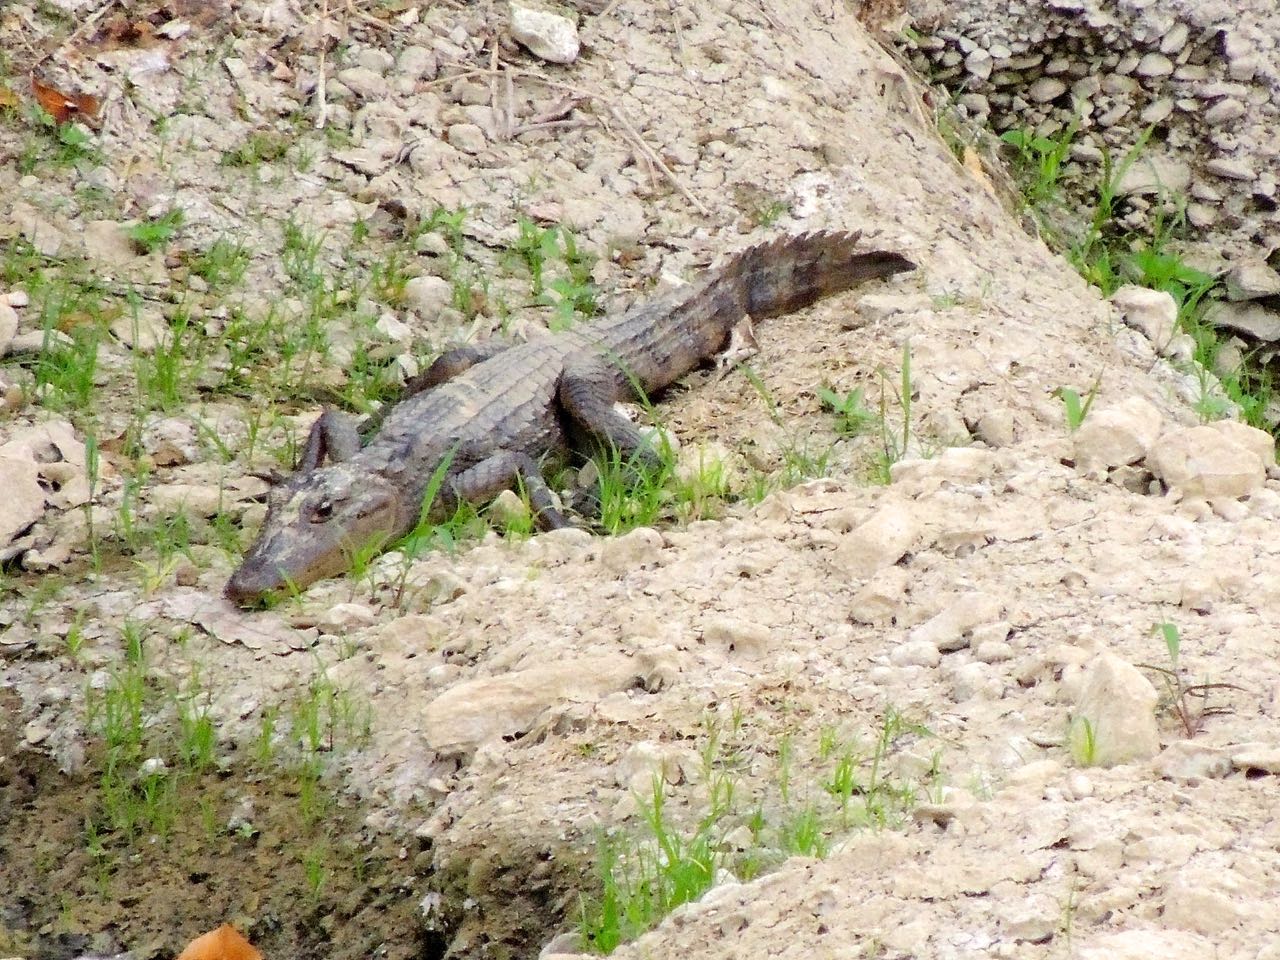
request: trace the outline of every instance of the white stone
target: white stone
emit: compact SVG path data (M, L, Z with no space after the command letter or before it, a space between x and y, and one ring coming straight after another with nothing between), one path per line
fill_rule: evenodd
M1163 418L1159 410L1144 398L1134 396L1114 406L1091 412L1073 435L1076 465L1083 470L1108 469L1138 462L1144 459L1157 441L1163 424Z
M1173 429L1161 436L1146 459L1149 469L1168 486L1179 489L1186 495L1197 497L1243 497L1260 488L1265 480L1267 461L1257 452L1261 445L1242 442L1243 435L1230 436L1215 425ZM1254 429L1237 424L1247 430Z
M1230 773L1232 766L1231 758L1223 748L1206 746L1190 740L1177 740L1169 744L1155 759L1155 769L1160 776L1166 779L1180 781L1220 778Z
M844 536L835 551L835 563L853 579L867 578L882 568L895 564L910 548L918 535L919 523L912 503L890 502L883 506L870 518Z
M366 604L351 602L334 604L317 620L317 625L322 632L340 636L371 625L377 621L377 613Z
M943 652L950 652L968 646L971 633L976 626L998 620L1003 614L1003 603L999 597L979 592L972 592L961 595L949 603L945 609L924 623L910 631L907 640L911 642L924 641L932 644Z
M1206 110L1202 115L1204 120L1211 125L1219 126L1231 123L1244 116L1246 111L1244 105L1234 98L1225 98Z
M390 95L390 87L386 79L378 72L362 65L341 70L337 74L336 79L359 97L363 99L383 99Z
M405 305L424 318L432 318L445 309L451 307L453 299L453 289L451 284L443 278L434 276L422 276L410 279L405 284L403 294Z
M602 542L600 553L600 562L606 569L619 574L656 563L663 547L662 536L654 529L643 527L638 527L621 536L605 538Z
M539 58L553 63L568 64L574 62L579 55L580 43L576 24L568 18L549 12L531 9L512 4L510 27L512 37Z
M730 651L748 656L763 655L769 651L771 634L769 628L761 624L728 615L718 615L709 619L703 629L703 638L706 642L724 647Z
M629 657L618 655L581 656L539 665L523 670L461 682L451 687L428 705L423 715L426 746L443 755L469 753L486 742L527 732L546 709L559 703L596 702L606 694L626 689L636 679L636 665Z
M1066 92L1067 84L1055 77L1043 77L1031 84L1028 89L1027 94L1033 102L1042 103L1047 103L1056 99Z
M1108 652L1102 652L1086 666L1081 690L1071 722L1070 733L1073 756L1092 765L1109 766L1153 757L1159 749L1159 735L1155 715L1158 694L1148 679L1133 665ZM1085 743L1091 737L1092 749Z
M45 495L39 483L39 472L35 463L29 460L12 457L0 457L0 489L5 490L5 496L0 499L0 546L5 546L41 517L45 508Z
M925 640L903 642L894 647L890 653L890 663L896 666L916 666L935 667L941 662L941 653L935 644Z
M1140 928L1111 933L1100 933L1083 939L1075 955L1078 960L1169 960L1202 960L1215 954L1215 943L1196 934L1179 931Z
M1158 153L1150 153L1142 156L1126 170L1117 187L1117 192L1123 195L1148 195L1155 194L1167 196L1184 193L1190 186L1192 173L1189 165L1181 160Z
M1239 333L1243 333L1257 340L1270 343L1280 341L1280 312L1261 304L1250 301L1219 303L1207 316L1214 326Z
M1202 882L1190 881L1175 881L1166 893L1162 920L1167 925L1204 934L1216 934L1224 931L1243 919L1242 905L1235 903L1226 895L1208 887Z
M989 78L993 69L993 58L989 52L979 47L974 49L965 59L965 70L982 81Z
M1250 181L1255 179L1256 174L1250 165L1243 161L1230 158L1216 158L1209 161L1206 165L1206 170L1211 174L1220 178L1241 181Z
M447 139L449 144L461 152L475 155L485 149L487 143L484 132L478 125L470 123L454 123L447 129Z
M1186 23L1176 21L1173 26L1167 31L1161 40L1160 47L1160 52L1170 56L1176 55L1185 46L1189 36L1189 29Z
M1255 744L1233 751L1230 758L1232 765L1237 769L1245 771L1261 771L1275 775L1280 774L1280 748L1265 744L1259 745Z
M1280 294L1280 274L1261 258L1253 257L1242 260L1230 270L1225 279L1228 298L1233 301L1250 300Z
M1171 59L1159 53L1150 53L1142 57L1134 70L1139 76L1151 78L1167 76L1172 74L1174 68Z
M17 313L9 303L0 300L0 356L4 355L10 343L17 334L19 323L19 318Z
M1128 284L1119 288L1111 298L1112 305L1120 311L1123 321L1128 325L1139 330L1158 349L1164 346L1177 331L1178 304L1169 293L1132 284Z

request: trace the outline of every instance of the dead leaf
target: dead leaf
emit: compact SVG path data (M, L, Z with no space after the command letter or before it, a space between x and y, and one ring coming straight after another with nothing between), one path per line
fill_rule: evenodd
M0 108L9 107L17 107L20 101L16 93L12 90L4 86L0 86Z
M176 960L263 960L262 954L230 924L224 924L218 928L195 939L182 952Z
M982 159L978 152L966 145L964 149L962 164L982 185L991 195L996 196L995 188L986 172Z
M63 124L75 119L83 118L91 120L96 117L101 105L98 98L87 94L67 94L53 86L42 82L32 74L31 85L33 95L40 107L53 117L56 123Z

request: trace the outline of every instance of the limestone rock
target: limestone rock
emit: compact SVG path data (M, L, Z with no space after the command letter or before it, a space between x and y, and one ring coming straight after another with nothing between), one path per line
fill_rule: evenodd
M0 488L5 489L5 496L0 499L0 547L6 545L37 521L43 514L45 507L44 492L39 483L39 472L35 463L29 460L12 457L0 456Z
M1241 919L1241 907L1219 890L1209 888L1207 878L1203 881L1187 880L1175 881L1165 894L1164 907L1162 918L1167 925L1204 934L1217 934L1232 926Z
M560 15L512 4L510 29L513 39L530 50L535 56L553 63L568 64L574 62L579 54L580 46L576 24L572 20Z
M1139 330L1159 350L1167 345L1177 330L1177 304L1169 293L1132 284L1128 284L1119 288L1111 297L1112 304L1120 311L1123 321L1129 326Z
M934 644L941 652L950 652L968 646L974 627L997 620L1003 615L1004 605L1000 598L989 594L970 592L960 596L948 604L944 610L911 631L908 637L909 641L924 641Z
M559 703L574 702L594 702L609 693L626 689L636 677L636 668L630 658L619 655L596 655L540 665L515 672L463 682L451 687L428 705L424 715L427 747L443 755L468 754L480 745L496 738L516 736L529 730L545 710Z
M1079 946L1076 956L1081 960L1150 960L1156 956L1164 960L1199 960L1214 953L1212 941L1198 935L1179 931L1144 929L1131 929L1119 932L1100 934L1089 938Z
M17 334L19 323L19 318L13 307L0 298L0 356L4 355L10 343Z
M425 318L431 318L452 305L453 289L450 283L441 277L429 276L411 278L405 284L403 297L406 306Z
M911 548L919 532L919 522L909 503L889 502L878 510L874 515L844 536L835 551L835 563L852 578L866 578L879 570L895 563Z
M1180 781L1220 778L1230 773L1232 766L1231 758L1224 749L1203 745L1191 740L1179 740L1169 744L1155 760L1155 767L1160 776L1166 779Z
M1280 312L1269 308L1260 303L1247 302L1224 302L1208 312L1208 319L1216 327L1244 334L1257 340L1270 343L1280 341Z
M1157 441L1164 419L1157 408L1144 398L1134 396L1114 406L1090 413L1074 434L1075 455L1077 466L1086 470L1114 468L1139 462L1146 457Z
M1263 486L1268 462L1274 462L1274 453L1268 461L1260 454L1263 444L1253 439L1248 427L1223 429L1216 425L1174 429L1162 435L1154 446L1146 461L1153 474L1168 486L1176 488L1191 496L1236 498L1248 495Z
M1111 766L1152 757L1159 749L1159 736L1155 715L1158 694L1148 679L1134 666L1111 653L1102 652L1086 668L1081 691L1074 711L1071 727L1072 750L1075 756L1097 766ZM1092 749L1084 745L1087 737L1092 737Z
M1228 298L1233 301L1251 300L1280 294L1280 273L1267 264L1265 260L1256 257L1243 260L1235 265L1225 277Z

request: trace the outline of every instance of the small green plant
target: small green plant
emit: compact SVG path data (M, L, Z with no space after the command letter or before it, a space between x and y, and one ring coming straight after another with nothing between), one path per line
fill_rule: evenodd
M1069 432L1075 432L1084 422L1101 387L1101 374L1098 375L1083 401L1077 391L1069 387L1060 387L1053 392L1063 403L1067 425Z
M728 810L711 808L690 833L681 832L666 815L666 787L661 775L654 775L651 796L640 804L641 816L652 842L624 849L616 839L603 835L598 842L599 869L602 892L598 900L584 901L580 907L579 931L585 948L601 954L611 953L618 945L641 934L676 907L700 898L714 883L717 869L724 857L718 842L721 822Z
M819 387L818 396L824 407L832 411L836 419L836 430L841 436L854 437L861 435L878 420L877 414L866 405L863 387L859 387L842 395L827 387Z
M162 248L171 240L183 223L184 215L180 208L173 208L156 218L141 222L128 229L128 236L140 254L148 254Z
M1152 627L1152 633L1163 639L1168 656L1168 667L1149 664L1137 664L1142 668L1157 673L1165 688L1165 705L1174 714L1187 737L1192 738L1202 731L1205 720L1209 717L1229 713L1229 707L1209 705L1209 693L1218 690L1242 690L1239 686L1225 682L1211 682L1189 683L1180 662L1181 641L1180 632L1175 624L1168 622L1159 622Z
M1089 718L1081 716L1073 719L1070 726L1068 739L1071 754L1076 763L1082 766L1095 766L1098 759L1097 728Z
M878 372L881 383L879 415L880 445L872 464L872 476L878 483L890 484L892 466L909 453L912 431L912 411L914 387L911 366L910 340L903 347L900 381L896 393L896 399L901 412L902 423L900 433L892 429L889 413L890 396L895 392L890 389L886 372L881 368Z
M220 237L206 250L189 258L189 269L192 274L201 278L214 290L221 290L237 286L243 279L248 267L250 256L249 252L241 242Z
M906 737L929 736L928 731L891 708L886 711L872 748L862 753L831 731L823 731L817 751L821 763L839 757L831 777L820 781L822 789L811 791L808 778L814 761L803 757L793 735L779 736L776 752L775 789L748 796L740 780L757 748L745 727L743 715L736 706L727 730L718 719L709 719L700 755L704 802L684 816L673 812L665 770L654 773L646 796L637 798L640 824L636 835L601 835L596 850L600 894L580 901L579 930L584 948L603 954L645 931L674 908L703 895L722 875L749 879L790 856L826 856L835 837L851 828L897 827L915 802L917 784L889 771L891 756ZM928 777L937 779L937 756Z
M1054 137L1038 136L1031 131L1018 129L1010 130L1001 135L1000 139L1015 149L1014 166L1020 177L1026 202L1033 208L1042 207L1059 199L1063 164L1069 155L1072 141L1079 126L1074 122Z

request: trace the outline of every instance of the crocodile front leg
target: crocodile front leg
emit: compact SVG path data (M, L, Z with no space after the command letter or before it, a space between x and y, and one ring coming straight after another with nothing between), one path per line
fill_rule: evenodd
M526 454L510 451L499 451L463 471L450 482L453 503L462 501L483 503L493 499L501 491L513 488L517 481L521 483L534 510L536 523L543 529L557 529L568 526L568 521L556 506L550 491L542 477L538 464Z
M309 473L316 469L327 459L331 462L341 462L349 459L357 453L361 446L360 435L355 420L350 416L334 410L325 410L312 426L297 467L298 472Z

